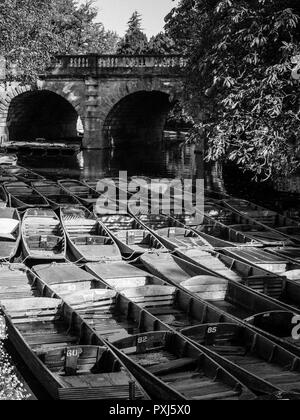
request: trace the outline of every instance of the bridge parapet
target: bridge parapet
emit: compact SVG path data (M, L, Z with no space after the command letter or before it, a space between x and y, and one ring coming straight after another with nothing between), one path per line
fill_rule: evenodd
M123 76L136 74L155 75L161 75L182 76L182 73L187 63L187 59L180 55L61 55L54 58L52 66L48 70L46 76L83 76L87 75L92 76L100 76L118 74Z

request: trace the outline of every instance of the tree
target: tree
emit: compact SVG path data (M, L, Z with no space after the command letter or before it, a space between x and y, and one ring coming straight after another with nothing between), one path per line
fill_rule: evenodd
M147 51L150 54L175 54L180 52L179 48L177 48L175 43L173 39L170 37L164 32L160 32L160 33L150 38L148 46Z
M169 113L167 119L166 126L168 129L177 130L189 130L194 127L193 126L194 121L193 120L189 114L187 114L182 106L181 102L177 101Z
M208 151L207 160L229 160L235 162L243 169L252 171L256 178L265 179L282 175L288 175L299 167L299 158L300 145L298 141L300 134L300 85L291 76L292 63L290 59L300 51L300 3L296 0L181 0L178 6L173 9L166 19L166 31L184 51L189 58L186 87L187 91L185 109L198 120L194 128L194 134L206 132Z
M105 31L103 25L95 22L97 11L90 1L78 6L73 0L3 0L0 4L0 55L4 56L10 64L13 63L16 68L20 69L20 72L9 72L8 76L14 79L18 78L25 82L35 80L45 69L50 63L53 55L63 53L102 53L115 52L118 39L116 34Z
M128 28L126 33L124 37L120 42L117 51L118 54L142 54L146 52L148 47L148 40L146 34L142 30L141 23L142 19L140 14L136 10L131 17L128 23Z
M82 4L77 8L72 0L54 0L54 5L56 14L53 23L55 30L58 35L58 39L60 52L75 54L81 54L96 53L100 54L109 53L115 53L119 39L118 35L114 32L110 31L106 31L102 23L95 22L98 12L98 10L92 6L94 2L88 1Z

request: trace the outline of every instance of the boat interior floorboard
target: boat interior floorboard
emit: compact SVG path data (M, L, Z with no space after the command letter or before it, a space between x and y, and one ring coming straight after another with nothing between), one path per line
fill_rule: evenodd
M216 300L212 301L207 301L212 304L219 309L229 314L238 318L239 319L245 319L249 317L253 316L253 312L235 304L236 305L234 305L229 302L225 300Z
M199 371L195 368L196 364L195 360L191 358L181 358L177 357L173 354L166 351L152 351L145 354L136 354L132 355L133 360L159 378L171 388L185 396L187 399L206 400L238 398L238 392L233 391L231 387L212 379L209 379L203 372Z

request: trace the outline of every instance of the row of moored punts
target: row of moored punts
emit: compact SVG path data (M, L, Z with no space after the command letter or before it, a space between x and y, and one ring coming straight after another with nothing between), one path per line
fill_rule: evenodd
M166 193L165 184L159 185L155 213L144 201L134 202L134 193L148 192L145 178L141 184L135 178L126 189L119 182L117 194L112 198L108 193L111 181L48 180L23 167L6 165L0 168L1 195L0 222L0 295L1 309L6 321L10 340L36 378L53 399L82 400L141 400L148 399L179 400L300 399L300 341L295 333L295 316L300 315L300 269L299 226L297 222L251 203L210 191L206 192L204 207L178 214L174 212L165 213L161 207L161 197ZM121 201L130 197L129 206L120 208ZM173 204L180 199L179 191L174 190Z

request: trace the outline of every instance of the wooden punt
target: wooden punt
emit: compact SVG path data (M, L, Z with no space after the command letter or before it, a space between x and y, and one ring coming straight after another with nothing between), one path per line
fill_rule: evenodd
M294 320L295 316L295 312L283 311L267 311L250 317L245 320L248 324L265 331L268 331L270 334L278 336L287 341L289 341L293 344L297 343L296 344L300 347L300 342L298 345L297 342L298 340L293 339L293 335L292 332L295 326Z
M286 268L289 267L289 270L284 272L270 283L267 279L265 282L262 278L258 280L248 279L243 279L243 283L255 290L259 292L267 295L281 302L287 309L300 310L300 272L299 265L296 264L292 266L286 266ZM228 255L230 256L235 253L229 252ZM227 250L223 252L227 257ZM252 262L253 265L257 265L256 264Z
M276 248L266 248L266 251L272 254L274 254L277 258L282 260L287 261L288 271L284 272L284 276L290 280L293 280L297 282L300 282L300 268L299 270L300 262L300 248L292 247L286 247L278 248L274 247Z
M222 214L228 212L229 209L226 210L219 207L215 210L217 204L206 203L205 210L206 208L206 213L197 208L197 210L183 213L180 221L188 228L194 230L214 248L220 248L238 246L244 246L261 247L265 244L260 240L258 240L249 235L245 232L230 226L229 221L227 226L226 221L222 218ZM180 218L170 213L169 217L177 220ZM247 224L247 228L249 228L249 224ZM281 239L286 240L286 237Z
M186 220L189 217L194 219L195 215L195 209L193 201L192 203L193 196L190 194L190 201L188 201L189 195L185 193L185 202L183 202L183 197L182 184L180 183L181 187L177 190L176 188L163 183L151 183L151 180L148 185L147 182L144 186L140 186L139 194L136 194L130 197L129 208L130 212L134 214L143 213L159 214L161 213L165 214L176 213L179 209L181 213L186 212L185 216Z
M66 249L67 245L66 236L61 224L60 220L53 210L49 209L41 209L36 208L32 209L29 209L25 212L22 223L22 235L23 253L25 257L34 260L66 261Z
M197 214L201 216L201 221L199 224L192 216L189 221L184 222L185 226L196 231L199 235L208 242L215 248L220 248L237 246L241 246L262 247L263 243L247 235L247 234L232 228L205 214L197 210ZM171 214L170 217L174 217Z
M75 197L65 191L62 187L57 184L57 182L53 181L43 180L45 181L37 181L32 183L33 188L45 197L54 210L58 210L61 206L72 205L81 205L80 201Z
M59 180L58 183L61 187L64 190L80 201L83 205L89 207L87 208L91 208L96 204L98 200L102 195L92 188L91 188L84 183L77 180L68 179L66 180Z
M296 309L298 305L298 291L299 286L294 282L290 282L279 276L254 267L249 266L244 263L221 254L218 254L220 266L220 270L211 271L206 265L200 265L194 264L173 255L159 255L151 254L140 257L142 264L154 275L177 286L201 288L201 282L203 282L203 290L207 289L207 297L210 294L209 287L212 286L212 293L220 291L220 299L228 298L231 299L228 295L229 291L232 287L232 294L237 293L248 292L255 300L255 297L262 298L262 305L250 315L246 314L245 318L254 314L267 311L266 307L270 304L273 305L274 310L291 310L291 305ZM233 264L234 266L236 277L228 275L223 269ZM240 296L241 302L241 306L245 304ZM234 297L233 302L238 298Z
M6 261L11 262L15 256L17 252L20 243L21 237L21 226L20 216L17 210L12 208L0 208L0 261Z
M247 200L241 199L230 198L222 201L222 204L231 209L246 216L256 220L265 225L272 227L299 227L299 223L295 220L286 216L282 215L275 211L266 208L251 202Z
M111 178L104 178L95 180L85 180L84 182L86 185L102 194L108 192L108 190L113 191L116 198L122 197L126 199L139 191L139 186L130 178L128 178L128 182L124 184L120 183L120 178L116 177Z
M249 399L254 396L238 381L198 348L178 334L167 332L154 332L131 337L115 342L112 348L130 369L153 398L166 401L175 400L181 401L188 400L240 400Z
M299 313L298 305L296 304L294 295L299 295L298 285L293 282L283 291L285 284L284 280L280 277L271 276L262 278L255 276L249 277L246 282L247 286L235 281L227 280L211 273L205 269L189 263L175 256L167 255L146 255L141 258L141 261L148 270L154 275L178 287L182 288L193 295L213 306L216 310L226 314L232 317L236 320L243 321L258 314L269 312L286 312ZM265 335L290 351L300 356L300 342L298 343L283 339L280 331L276 334L272 334L267 330L261 330ZM285 296L289 295L289 301Z
M87 314L83 315L89 323L91 328L103 337L105 336L112 343L122 335L127 337L132 336L137 329L145 331L161 331L172 328L164 324L151 314L144 308L139 308L133 303L121 295L117 295L114 306L110 303L110 311L106 310L106 317L103 313L104 308L99 305L89 309ZM42 266L37 266L33 268L35 275L31 271L32 279L32 283L37 291L38 295L56 297L60 295L67 299L72 300L72 304L78 305L78 310L83 312L85 307L89 305L85 300L79 298L80 293L84 296L86 291L89 293L107 293L107 290L93 289L99 287L103 287L103 284L98 283L92 275L72 264L50 264ZM213 320L218 320L224 322L232 322L228 316L221 316L213 308L205 307L198 302L194 302L192 316L199 316L199 310L204 321ZM252 389L261 394L273 392L273 388L261 378L254 377L248 371L246 377L244 375L241 382ZM185 292L180 291L181 297L179 301L183 309L188 313L190 298ZM259 341L263 343L267 340L258 333ZM284 354L284 350L280 349L280 355ZM133 266L130 270L137 271ZM98 264L98 266L107 266L104 264ZM121 318L127 313L127 318ZM109 299L112 297L107 295L105 296ZM91 314L93 314L93 320L91 321ZM128 270L126 270L126 276L128 276ZM146 276L150 274L145 273Z
M258 335L250 329L244 326L233 324L217 324L206 324L183 329L181 333L186 337L196 344L211 357L243 383L247 383L252 390L259 393L263 391L271 395L286 395L286 398L295 399L299 399L300 389L300 374L299 359L293 355L272 342Z
M300 271L300 260L298 263L294 262L283 255L282 256L274 252L270 252L268 248L262 249L250 248L226 248L226 250L222 249L222 253L232 258L237 259L246 263L250 265L253 265L276 274L283 276L287 276L291 273L295 273L295 271Z
M157 214L143 213L138 215L134 215L135 219L141 223L155 235L165 247L172 251L178 248L192 248L196 247L207 248L212 248L212 245L198 233L194 230L184 225L185 220L184 215L171 217L163 214Z
M228 322L244 321L244 319L262 312L273 311L292 310L284 307L284 305L277 301L254 291L244 285L215 276L206 270L188 263L180 259L167 254L149 254L140 258L142 262L153 275L123 262L111 264L87 264L86 268L89 273L123 294L129 299L133 301L173 328L180 328L182 324L195 325L205 322L206 317L210 317L210 308L207 315L203 310L203 303L214 306L213 317L220 319L232 319ZM194 290L202 290L202 295ZM199 298L202 303L196 302Z
M244 281L250 277L261 278L269 277L276 280L276 275L263 270L246 263L230 257L216 251L200 249L194 249L176 249L175 254L181 258L193 264L198 265L208 270L214 275L216 274L222 277L240 282Z
M8 329L9 340L20 355L32 373L54 399L65 400L73 400L144 399L148 397L143 389L128 371L120 360L82 319L79 315L59 299L41 298L32 298L2 301L2 308L4 312Z
M40 180L46 179L42 176L27 168L22 167L18 165L15 166L6 166L0 169L0 171L4 174L8 176L15 177L20 181L27 183L29 183Z
M0 167L11 166L18 164L17 163L18 159L17 155L13 154L4 153L0 153Z
M112 343L126 337L131 337L138 333L173 330L171 326L166 324L148 312L145 307L140 307L131 300L111 289L107 289L108 283L98 280L94 276L72 264L52 264L33 267L33 271L37 276L33 282L37 288L42 290L44 296L58 297L62 296L72 308L76 309L90 326L99 335ZM259 394L271 394L282 390L270 385L260 378L256 377L247 372L247 376L243 375L241 382L247 387L253 389ZM124 280L130 276L134 285L141 281L141 274L150 275L134 268L125 263L116 263L112 264L98 264L98 270L102 266L106 270L116 273L117 269L110 266L115 265L119 267L119 271L123 267ZM121 287L121 279L116 278L113 284ZM214 314L208 310L206 317L215 318ZM268 342L268 340L260 336L260 342ZM195 314L200 307L195 307ZM281 354L288 353L281 349ZM134 279L134 272L138 277ZM185 292L180 291L183 296ZM183 297L180 302L182 306Z
M39 207L40 208L45 207L49 207L49 204L45 198L32 187L23 182L8 182L4 183L4 187L8 195L9 199L8 205L11 207L17 208L19 210L25 210L29 208Z
M198 295L202 299L214 300L214 305L240 319L245 319L251 316L270 311L291 311L298 314L300 308L297 303L297 296L295 300L293 295L288 298L284 298L278 292L279 284L269 284L269 290L262 292L258 292L258 288L250 288L240 284L216 277L204 278L204 276L197 276L181 283L181 286L187 290ZM258 301L262 304L260 310L248 315L247 310L253 311L249 308L249 304L245 305L241 295L248 295L249 300L252 301L259 297ZM299 287L295 285L296 292L298 291ZM269 309L272 305L273 309Z
M49 279L51 283L50 294L58 285L61 293L63 291L65 301L80 314L93 330L102 338L104 338L111 343L119 342L125 338L133 337L137 334L145 333L145 331L164 331L165 325L152 315L143 309L143 310L125 297L113 290L103 289L85 289L80 290L83 286L80 282L76 282L77 292L70 293L70 285L73 289L75 286L74 282L68 284L64 274L64 283L54 284L57 278L56 273L62 279L62 273L59 273L61 264L57 265L38 266L33 269L41 279L47 283ZM69 264L64 264L64 272L70 270L68 276L69 282L73 278L80 279L87 278L87 273L81 274L82 270L77 267L73 267ZM146 381L143 378L144 385L153 396L158 397L161 393L157 391L157 385ZM187 341L184 347L190 347ZM128 368L133 369L130 364Z
M130 214L123 212L124 213L110 214L103 214L98 216L98 220L102 226L106 229L114 240L118 245L122 254L127 258L136 258L148 252L166 252L167 250L158 238L156 238L154 234Z
M0 172L0 183L3 184L6 182L18 182L18 179L16 177L7 175L7 174L1 172L1 169Z
M223 205L240 214L254 220L262 225L272 229L291 238L292 241L296 243L300 243L300 227L299 222L286 216L280 214L276 212L257 205L246 200L240 200L232 198L233 199L221 201Z
M86 264L85 269L95 278L100 280L105 283L105 285L118 291L129 288L141 288L148 285L153 286L170 286L169 281L164 281L145 271L123 261L120 261L109 264L95 263L90 263Z
M3 186L4 185L0 185L0 209L6 207L8 203L8 196Z
M118 246L109 235L104 227L98 222L96 217L84 207L66 206L68 207L61 207L60 212L62 224L67 236L68 243L71 255L69 256L76 261L84 263L87 262L120 260L122 258Z
M146 332L157 331L164 331L169 328L152 315L137 305L96 277L73 264L65 263L67 264L55 264L41 265L33 267L33 271L36 277L31 281L43 296L61 298L69 304L89 325L101 338L111 342L134 335Z
M300 263L300 247L269 247L271 248L266 248L266 252L267 251L276 255L277 255L282 258L287 259L292 262L297 264Z
M21 299L28 298L39 295L36 289L32 284L32 280L30 275L30 271L24 264L14 263L8 263L0 265L0 303L2 300L15 299Z
M186 267L189 273L192 268L198 265L210 273L214 277L226 279L235 288L234 284L238 284L250 289L257 295L273 301L277 307L277 310L300 311L300 284L294 281L250 265L226 255L222 254L201 251L203 256L196 261L192 259L189 261L193 264L184 264L181 258L175 260L176 262L180 261L181 267ZM142 263L146 265L148 269L153 270L152 266L159 263L159 256L151 255L148 257L144 255L141 259ZM202 272L199 277L195 274L196 280L200 285ZM264 312L269 309L262 308L260 312ZM161 277L158 269L155 274ZM185 278L183 281L190 281ZM215 264L214 269L211 265ZM225 281L224 286L226 292Z
M205 207L204 214L210 218L217 221L235 231L240 232L251 241L255 241L260 243L264 246L280 246L293 245L294 243L292 239L285 234L281 233L250 218L229 208L220 206L217 202L214 201L210 202L206 202Z

